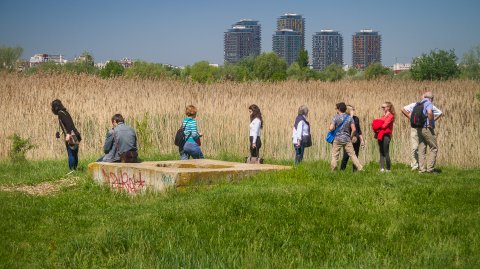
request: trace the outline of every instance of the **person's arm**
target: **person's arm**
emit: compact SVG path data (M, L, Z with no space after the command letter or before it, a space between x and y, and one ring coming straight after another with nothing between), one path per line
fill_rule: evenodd
M356 128L354 122L352 121L351 125L350 123L351 131L351 136L349 137L354 137L354 136L356 132Z
M442 117L443 113L443 112L436 107L434 106L432 106L433 116L434 114L434 120L436 121L440 118Z
M411 113L406 110L404 109L406 108L402 108L401 110L403 115L404 115L408 118L412 117L411 116Z
M381 129L385 129L393 122L394 118L392 114L391 114L387 116L384 121L383 126L382 124Z
M429 120L430 121L434 120L434 117L432 109L428 109L427 112L427 116ZM428 127L430 127L429 125Z
M329 127L329 131L331 131L335 130L335 123L333 118L332 121Z
M109 153L113 146L114 142L114 137L113 133L114 133L113 129L112 129L108 131L104 145L103 149L105 154Z

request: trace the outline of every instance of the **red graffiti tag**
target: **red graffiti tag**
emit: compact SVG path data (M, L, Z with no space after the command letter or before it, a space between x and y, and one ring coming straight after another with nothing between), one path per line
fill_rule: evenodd
M142 175L140 171L138 172L138 176L134 173L130 175L129 173L120 171L116 173L111 172L109 173L102 168L103 177L105 182L107 179L109 184L113 189L124 190L128 193L134 193L139 192L143 190L145 186L145 180L142 179Z

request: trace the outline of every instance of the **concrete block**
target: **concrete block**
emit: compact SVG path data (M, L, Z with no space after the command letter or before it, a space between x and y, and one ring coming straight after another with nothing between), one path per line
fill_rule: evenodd
M88 168L89 172L95 181L116 190L125 191L132 194L145 192L148 189L158 192L163 191L171 187L180 187L195 184L211 184L219 181L234 180L263 171L290 169L290 166L286 166L263 164L251 164L221 161L205 159L198 159L196 160L159 161L153 162L131 163L105 163L101 162L89 163Z

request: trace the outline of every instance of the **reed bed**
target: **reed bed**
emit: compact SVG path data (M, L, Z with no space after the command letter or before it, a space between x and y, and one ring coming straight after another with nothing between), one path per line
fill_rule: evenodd
M323 82L318 81L269 83L258 82L244 83L225 82L205 85L168 80L157 81L145 80L113 79L106 80L91 76L59 75L47 75L25 76L13 74L0 74L0 109L3 113L0 122L0 159L7 158L11 142L6 138L14 133L30 138L38 147L30 152L28 157L34 159L65 158L64 143L55 139L55 133L58 129L58 121L49 108L53 99L60 98L71 114L83 138L79 154L86 156L100 156L105 135L110 125L110 119L113 114L120 113L135 127L135 120L141 120L148 113L148 127L152 132L146 139L154 147L150 152L157 154L170 154L178 151L172 141L184 115L184 106L194 104L199 109L198 118L199 129L204 135L202 148L207 158L214 158L225 154L248 156L249 115L248 106L253 103L259 105L264 116L265 125L263 130L261 155L268 159L293 159L294 153L291 139L292 127L299 106L305 104L310 108L310 120L314 145L306 150L305 159L329 159L331 146L324 141L328 126L335 112L335 104L341 101L355 105L367 143L366 148L359 153L361 162L369 162L378 160L378 147L370 127L371 120L382 115L380 107L384 101L392 101L397 111L391 148L393 162L409 163L410 141L410 128L408 120L399 111L405 105L418 100L425 90L432 90L435 95L435 105L444 112L444 117L436 123L439 147L438 161L439 165L453 165L461 167L480 166L480 144L477 139L480 133L480 107L475 95L480 88L480 83L472 81L422 82L391 80Z

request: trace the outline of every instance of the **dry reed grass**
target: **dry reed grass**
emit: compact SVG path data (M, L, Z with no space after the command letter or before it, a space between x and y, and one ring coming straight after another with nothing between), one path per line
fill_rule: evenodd
M335 103L342 101L356 106L364 134L368 141L366 149L361 152L362 162L377 161L378 148L369 125L373 118L381 116L380 105L387 100L393 103L397 111L391 150L394 162L409 163L409 123L400 111L403 106L417 100L425 89L432 90L436 96L435 103L446 115L437 124L439 148L438 164L467 167L480 166L480 144L477 140L480 131L479 106L474 96L480 85L477 81L422 82L387 80L371 81L312 82L252 83L220 83L208 85L190 84L174 81L156 81L115 79L105 80L90 76L59 75L55 76L21 76L1 73L0 87L1 97L0 110L4 113L0 120L0 159L6 159L10 144L7 137L15 132L24 137L30 137L38 147L27 156L36 159L65 157L64 145L53 137L58 125L56 118L50 111L50 102L56 98L61 99L72 115L83 137L80 154L86 156L101 156L104 136L110 125L109 120L114 113L122 113L130 123L135 119L141 119L147 111L150 116L149 126L154 132L150 139L159 155L178 151L173 144L173 137L182 120L185 105L194 104L199 108L199 128L205 135L202 148L207 157L214 157L226 152L237 155L248 155L247 145L249 117L248 106L253 103L259 105L264 115L265 126L262 132L263 147L261 153L265 158L292 159L294 154L291 139L292 126L298 107L303 104L309 106L314 146L306 150L306 159L329 159L330 146L324 140L328 125L335 112Z

